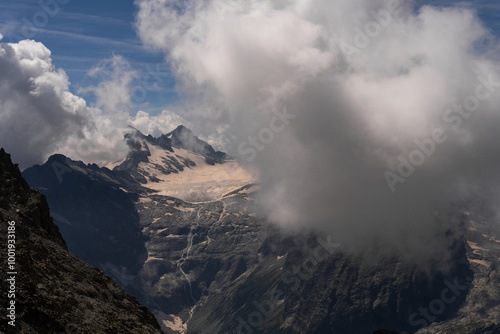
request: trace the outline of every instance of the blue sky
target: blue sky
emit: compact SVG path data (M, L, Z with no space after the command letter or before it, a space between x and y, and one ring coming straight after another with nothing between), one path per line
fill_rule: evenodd
M497 0L473 0L469 1L449 0L418 0L418 3L427 4L435 6L447 6L460 5L469 6L477 10L479 16L486 24L496 36L500 36L500 2Z
M151 71L160 71L161 80L157 82L158 90L148 92L147 100L140 104L140 109L155 114L166 106L177 103L178 97L175 90L175 82L164 60L164 55L144 48L134 29L134 20L136 9L133 0L85 0L57 0L60 5L58 11L52 15L40 15L42 8L40 4L53 1L24 0L1 0L0 5L0 31L4 36L4 42L27 37L40 41L51 50L54 65L65 70L72 84L71 90L76 93L79 88L95 84L97 79L87 76L89 69L114 55L121 55L131 63L132 68L145 75ZM430 4L438 6L448 6L460 3L476 8L480 16L491 30L500 37L500 3L495 0L454 1L450 0L420 0L418 4ZM78 93L91 105L95 102L92 93ZM36 30L30 29L30 24L37 26Z
M175 83L164 60L163 54L145 49L136 34L133 26L136 9L133 0L110 0L106 1L92 0L57 0L61 4L58 12L53 15L40 15L42 8L38 1L1 0L0 5L0 31L4 36L4 42L16 41L27 37L41 42L51 50L53 63L56 67L64 69L70 78L72 91L77 92L79 88L95 84L95 79L88 76L87 72L103 60L108 59L114 55L120 55L130 62L133 69L141 72L143 76L152 71L160 70L161 80L155 80L159 91L149 91L147 104L141 105L141 109L154 113L164 106L175 102L177 98L175 91ZM81 94L91 105L94 100L92 93ZM36 30L30 28L30 23L35 26Z

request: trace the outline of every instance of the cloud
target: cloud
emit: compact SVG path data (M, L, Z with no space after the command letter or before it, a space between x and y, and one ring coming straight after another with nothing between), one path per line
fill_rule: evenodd
M163 110L159 115L153 116L143 111L139 111L131 121L131 125L142 132L146 134L150 134L155 137L158 137L164 134L168 133L174 130L177 126L182 125L190 127L190 124L180 116L172 112L167 110Z
M3 36L0 32L0 42L3 38Z
M169 123L182 122L182 118L168 111L152 116L140 111L119 109L121 105L130 106L132 80L137 76L126 60L119 56L114 56L93 68L89 73L99 78L101 84L86 89L96 95L97 107L88 107L84 99L69 92L69 76L61 69L56 69L52 63L50 50L41 43L30 40L25 40L18 43L0 43L0 145L10 152L23 169L38 163L44 163L50 154L61 153L74 159L88 162L112 162L120 159L128 153L128 148L123 140L124 131L128 125L135 125L146 133L159 134L164 131L170 131L175 125Z
M113 55L111 58L103 60L97 65L91 68L87 74L91 77L100 79L100 83L96 86L91 86L79 89L77 93L84 94L91 92L96 96L96 106L104 111L108 113L114 113L120 110L127 110L131 100L131 94L130 87L133 81L139 77L139 73L131 67L129 62L120 55Z
M86 112L85 102L67 91L69 83L67 75L61 70L57 70L51 65L50 51L40 43L27 40L14 44L0 43L0 141L5 148L13 153L16 160L23 168L35 161L39 162L47 152L57 150L62 142L69 136L83 137L82 129L90 124Z
M497 150L499 117L500 87L493 85L493 91L478 89L489 97L480 101L474 112L464 116L453 110L454 103L467 103L484 81L500 82L498 55L498 41L489 34L473 11L462 7L416 7L413 3L394 0L332 0L221 1L139 0L136 28L146 46L164 51L191 110L186 117L196 124L203 124L208 132L219 133L223 139L232 138L232 154L238 155L259 170L262 180L261 202L267 214L280 225L290 227L314 227L324 230L356 249L372 245L375 240L392 245L416 257L433 256L450 245L439 236L452 226L450 217L439 218L436 212L445 212L453 202L483 194L491 197L496 193L492 183L496 176L500 157ZM435 151L392 191L385 177L387 171L397 173L403 159L415 158L416 141L423 142L432 137L434 130L442 130L447 140L436 144ZM272 118L285 108L296 117L281 129ZM274 121L277 132L265 132ZM253 145L254 156L243 143ZM457 127L457 117L461 117L461 125Z

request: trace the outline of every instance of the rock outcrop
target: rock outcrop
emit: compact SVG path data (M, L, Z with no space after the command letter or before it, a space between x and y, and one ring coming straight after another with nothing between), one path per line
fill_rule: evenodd
M10 156L1 148L0 153L0 245L2 245L2 276L0 287L2 294L0 332L10 333L162 333L153 315L133 297L127 294L109 277L96 268L82 261L69 252L57 226L53 223L46 200L44 195L30 188L22 177L17 165L12 164ZM16 241L11 243L11 254L7 253L7 239ZM7 310L8 305L12 310L11 301L14 302L15 311ZM5 314L9 315L10 325L5 319ZM9 230L14 237L8 237ZM8 290L11 294L7 297Z

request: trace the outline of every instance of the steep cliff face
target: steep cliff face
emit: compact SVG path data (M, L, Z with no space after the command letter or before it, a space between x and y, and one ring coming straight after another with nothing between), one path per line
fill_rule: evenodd
M500 334L500 234L496 215L488 209L484 202L477 200L468 202L463 217L464 223L467 230L465 234L467 245L467 261L470 265L474 278L469 290L465 297L462 307L458 311L456 317L440 322L435 320L430 326L419 331L418 334L448 333L493 334Z
M240 238L244 242L233 243L226 235L227 245L222 247L228 255L243 244L247 245L247 253L243 256L245 269L226 283L220 279L222 275L218 275L206 293L202 293L192 318L188 324L189 333L305 333L324 334L371 333L376 330L387 328L402 331L416 332L421 325L411 318L413 313L418 313L420 307L427 305L437 298L449 282L460 283L461 295L455 298L454 303L441 312L436 320L452 319L460 307L470 287L470 271L467 264L456 265L449 271L427 275L416 267L395 256L380 257L376 260L370 256L348 254L328 236L319 236L314 234L287 236L269 225L256 243L251 244L252 238ZM203 244L203 229L198 228L199 241L192 248L190 261L185 263L185 268L192 268L208 247ZM245 216L240 219L236 216L225 217L236 228L228 234L234 238L243 235ZM463 244L458 243L454 251L457 258L464 254ZM187 271L191 277L196 278L196 267ZM222 243L224 239L211 236L212 242ZM193 282L192 286L203 286L202 282ZM222 267L221 271L227 270L227 277L231 277L229 270Z
M2 317L0 331L10 333L161 333L155 318L133 297L127 294L109 278L96 268L85 263L69 252L57 226L53 223L44 195L31 189L22 177L17 165L12 164L10 157L2 148L0 154L0 242L2 253L0 289L3 295L0 310ZM8 254L8 244L12 245ZM6 320L6 313L11 316Z
M87 166L80 162L75 162L61 155L54 155L47 162L45 168L35 166L24 172L23 175L33 188L42 190L50 203L51 214L59 228L71 252L87 263L97 266L107 274L112 275L116 270L125 272L130 275L135 275L139 269L146 253L144 245L145 241L141 234L139 226L139 216L135 210L133 198L125 189L132 191L140 189L138 184L131 182L105 168L100 168L94 165Z

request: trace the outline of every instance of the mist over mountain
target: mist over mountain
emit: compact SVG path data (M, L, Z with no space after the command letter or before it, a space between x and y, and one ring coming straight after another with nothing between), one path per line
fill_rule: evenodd
M138 32L146 45L163 51L171 64L183 94L189 97L186 118L202 127L207 136L224 128L229 139L227 151L258 170L262 187L259 200L271 220L287 228L313 227L334 235L355 251L361 251L378 240L392 245L415 260L425 262L442 254L449 245L439 237L454 223L437 219L434 213L447 211L456 202L481 196L492 201L491 209L497 211L499 159L495 126L499 123L498 106L500 102L499 43L467 2L430 6L418 1L363 0L307 1L239 1L221 2L140 0L137 18Z
M1 44L2 88L1 141L18 157L22 168L43 162L55 152L89 163L110 163L124 158L130 149L122 139L128 124L156 136L167 134L183 121L190 122L200 136L237 159L259 176L262 186L258 199L264 212L273 222L291 229L310 227L334 234L355 251L363 251L364 246L383 240L416 260L434 258L449 246L440 237L453 223L436 219L434 211L446 212L456 202L482 196L496 202L498 153L496 149L499 94L498 42L471 7L464 3L439 7L410 2L382 0L290 1L232 1L221 4L217 2L140 0L136 2L138 8L135 24L139 37L146 46L164 52L183 102L153 115L140 111L120 108L120 104L130 104L134 72L125 58L116 56L89 71L105 73L94 108L69 90L69 80L64 70L53 67L50 49L32 40ZM429 247L419 247L424 239Z
M183 126L173 132L154 138L131 128L125 138L131 150L126 158L107 167L80 163L59 155L51 157L46 164L27 169L23 174L31 185L46 194L54 219L68 243L68 248L82 259L98 267L149 308L159 321L165 333L346 333L369 333L380 329L425 333L441 330L451 334L465 328L472 333L496 333L499 298L495 287L498 282L499 237L492 222L493 216L482 201L462 203L449 215L437 218L455 220L454 228L439 236L449 245L443 258L423 266L383 241L364 252L352 253L350 246L337 243L337 236L305 230L295 233L279 228L263 215L257 200L261 185L245 173L236 173L236 162L226 155L224 161L211 163L213 150ZM179 131L186 133L187 142L173 140Z

